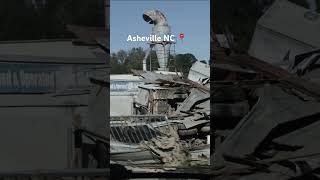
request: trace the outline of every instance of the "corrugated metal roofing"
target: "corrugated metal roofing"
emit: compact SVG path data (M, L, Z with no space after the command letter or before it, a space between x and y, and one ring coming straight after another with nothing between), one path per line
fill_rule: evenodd
M304 16L308 9L297 5L286 0L276 0L273 4L260 19L258 22L258 25L296 40L315 47L320 47L320 41L319 37L320 29L320 18L313 21L306 18Z
M199 61L197 61L192 65L191 70L192 70L207 76L210 76L210 65L203 63Z

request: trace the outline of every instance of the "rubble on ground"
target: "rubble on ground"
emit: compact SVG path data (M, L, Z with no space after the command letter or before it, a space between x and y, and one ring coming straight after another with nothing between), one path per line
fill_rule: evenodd
M306 68L312 56L315 64L319 58L315 60L317 51L306 53L297 57L300 61L294 66L276 66L248 55L242 55L226 54L223 49L216 47L216 54L213 66L215 73L212 90L214 94L212 105L214 118L213 122L216 132L214 153L210 156L215 179L227 180L240 179L246 180L253 179L283 180L292 179L319 179L320 147L317 142L320 137L319 124L320 116L320 86L319 82L306 79L304 75L317 70L317 66Z
M183 79L178 73L168 72L153 72L132 70L134 74L142 78L144 84L139 86L139 92L133 106L136 114L131 117L122 117L117 121L110 122L118 122L123 121L122 125L111 124L111 136L114 141L111 141L111 147L119 147L117 151L111 151L111 159L117 158L119 162L125 163L132 158L127 156L130 152L132 156L144 155L144 157L139 159L142 163L146 163L145 157L149 157L149 159L156 160L148 163L156 164L160 162L165 167L191 166L197 164L201 164L208 165L210 145L206 138L210 133L210 71L209 66L201 62L196 62L190 71L188 79ZM154 120L154 116L164 116L161 120ZM118 156L122 154L124 158ZM123 151L119 152L122 147Z

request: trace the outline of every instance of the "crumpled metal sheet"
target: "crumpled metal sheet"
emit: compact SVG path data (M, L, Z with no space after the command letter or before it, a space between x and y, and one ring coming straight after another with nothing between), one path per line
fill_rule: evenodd
M188 117L181 121L182 125L183 123L186 129L189 129L202 124L205 124L211 121L207 120L195 120L196 118L195 116L191 116L191 118Z
M320 103L313 101L304 101L297 97L285 91L281 88L277 86L266 85L266 86L258 90L259 97L260 97L257 103L248 114L243 118L232 132L220 146L216 150L216 151L212 157L212 160L216 166L222 166L228 164L223 158L223 154L234 155L240 157L244 157L253 153L258 145L263 141L273 128L277 127L280 123L284 123L320 112ZM300 144L306 136L299 134L307 130L296 130L297 135L291 134L291 144ZM313 140L319 139L320 131L313 128L311 133L313 133ZM304 144L309 146L307 149L311 150L313 146L304 142ZM304 128L310 128L317 124L314 124ZM319 147L316 151L320 152ZM317 141L313 141L315 144ZM282 156L288 153L284 153Z
M210 99L206 101L198 104L197 103L196 107L202 109L200 111L206 112L210 112Z
M237 102L231 104L229 103L214 103L212 106L212 114L216 117L220 117L218 118L225 117L223 118L237 117L241 117L245 116L249 111L249 107L250 108L247 100L243 101Z
M215 63L214 62L213 67L217 69L222 69L234 72L242 73L246 73L255 74L256 72L256 71L246 68L244 68L238 65L234 64L225 64L221 63L217 64Z
M149 105L148 104L149 91L144 89L140 89L138 94L137 95L137 99L136 101L142 105L145 106Z
M320 138L320 131L319 133L320 125L320 118L319 121L293 132L283 136L275 139L274 142L281 144L284 144L292 146L299 146L304 147L295 151L291 151L287 152L283 151L278 152L272 159L280 159L294 157L305 157L312 156L312 159L317 161L320 162L320 148L318 142ZM320 165L320 163L317 164Z
M200 90L196 88L192 88L191 91L190 95L185 100L177 110L177 112L185 112L190 111L190 110L195 104L201 102L199 101L205 100L210 98L210 93L205 92Z
M148 71L144 71L132 70L132 71L134 74L135 75L141 76L143 81L148 84L169 84L169 86L178 85L183 85L188 86L191 84L187 82L186 82L179 77L178 75L166 74L162 74Z
M178 76L170 75L166 75L158 73L155 73L150 71L146 71L132 70L132 72L136 75L140 76L147 80L152 81L156 83L157 81L157 79L161 79L165 80L172 81L176 78L178 78Z

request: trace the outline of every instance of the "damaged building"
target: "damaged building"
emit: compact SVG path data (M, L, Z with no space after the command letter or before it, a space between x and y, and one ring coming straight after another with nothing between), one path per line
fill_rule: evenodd
M242 54L227 53L226 48L221 46L218 38L214 38L215 42L213 71L214 77L212 88L213 98L212 106L214 119L212 126L215 130L215 147L211 155L212 171L212 178L225 180L238 179L248 180L253 179L284 180L301 179L319 179L319 146L317 142L319 135L319 116L320 108L319 104L320 86L317 75L319 58L317 40L311 33L315 34L320 31L318 18L310 18L309 14L311 10L306 9L290 2L283 0L276 0L259 20L256 29L248 55ZM290 27L290 23L295 26Z
M207 139L210 131L210 102L209 81L205 81L205 84L201 84L187 79L181 79L181 77L177 75L168 75L145 71L134 71L134 74L140 77L144 84L138 86L139 90L136 98L133 104L136 113L129 116L111 116L111 136L118 142L115 148L120 142L124 143L122 147L126 145L128 149L135 147L132 145L128 146L128 144L135 144L136 148L138 148L140 142L154 140L153 138L164 138L161 136L171 136L176 134L178 139L185 139L188 143L192 144L191 141L202 143L207 150L209 150ZM209 74L203 79L209 79ZM196 140L199 136L203 140ZM111 151L111 160L113 160L113 155ZM127 138L118 139L121 137L125 137ZM132 132L128 130L132 128ZM111 150L113 146L111 143Z
M210 66L203 62L197 61L193 63L187 78L183 78L180 72L168 72L168 62L170 55L170 49L172 42L151 42L150 47L143 61L143 70L136 70L132 69L133 76L130 75L130 79L138 78L141 82L135 84L135 89L131 102L127 101L128 105L134 109L130 115L112 115L110 123L110 154L111 166L116 167L120 165L127 169L127 175L131 177L138 174L137 169L146 177L151 172L157 169L166 173L169 169L173 170L180 167L191 168L199 165L204 166L209 164L210 144ZM157 10L150 10L143 13L143 19L147 22L154 25L152 34L163 33L170 34L171 31L164 14ZM160 68L156 71L147 71L146 67L146 63L149 53L153 48L156 52ZM182 172L177 172L181 177ZM192 175L197 175L194 171ZM120 169L113 169L116 171Z

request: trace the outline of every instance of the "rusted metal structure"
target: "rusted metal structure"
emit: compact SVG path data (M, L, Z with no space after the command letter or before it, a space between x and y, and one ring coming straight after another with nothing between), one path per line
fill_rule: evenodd
M156 52L160 68L157 70L164 71L168 71L168 63L169 53L171 45L172 42L168 41L164 41L164 35L171 35L171 28L168 24L167 20L163 13L158 10L150 10L143 13L143 19L150 24L154 24L154 25L152 29L152 35L156 35L163 38L161 42L151 42L150 46L154 48ZM144 67L146 67L146 59L144 62Z

